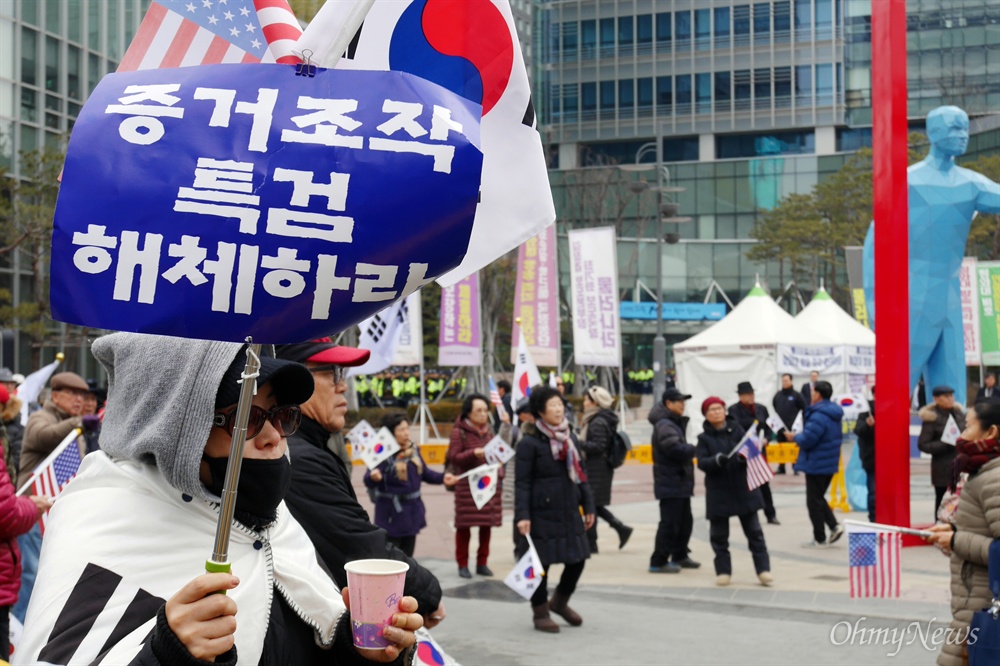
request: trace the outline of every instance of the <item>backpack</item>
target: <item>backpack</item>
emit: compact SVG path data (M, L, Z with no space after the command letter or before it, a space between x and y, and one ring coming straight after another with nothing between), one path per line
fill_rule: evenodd
M622 430L618 430L613 434L607 455L607 459L609 466L613 469L620 467L624 462L629 452L632 448L630 439L626 432Z

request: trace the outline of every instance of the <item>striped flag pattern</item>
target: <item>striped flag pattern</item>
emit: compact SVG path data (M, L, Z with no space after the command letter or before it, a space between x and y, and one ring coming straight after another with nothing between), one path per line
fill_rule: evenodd
M492 404L498 408L502 407L502 399L499 394L496 382L494 378L491 375L488 379L489 383L489 397Z
M29 494L57 498L63 489L76 474L82 461L80 450L77 440L81 433L80 429L76 427L36 469L32 475ZM40 527L44 535L47 513L40 518Z
M300 60L290 52L301 32L286 0L153 0L119 67L118 72L227 63L275 62L294 63Z
M747 484L749 490L753 490L768 482L773 478L773 474L762 453L762 444L756 431L756 421L754 426L746 435L741 446L737 449L737 453L747 460Z
M854 529L848 525L850 598L880 597L900 597L900 559L902 536L899 532L865 529Z

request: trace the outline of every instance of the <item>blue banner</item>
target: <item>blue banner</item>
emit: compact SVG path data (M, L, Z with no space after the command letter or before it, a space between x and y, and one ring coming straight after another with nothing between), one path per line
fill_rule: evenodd
M458 265L466 254L476 209L482 166L479 133L481 107L423 79L399 72L318 70L314 78L296 75L292 66L248 64L137 71L106 76L90 97L72 132L56 212L52 247L51 300L54 319L83 326L206 339L278 343L302 341L339 331L364 319Z
M704 320L713 321L721 320L726 314L726 304L714 303L707 304L695 303L665 303L663 305L663 319L669 321L700 321ZM621 301L620 306L620 319L645 320L656 320L657 302L643 302Z

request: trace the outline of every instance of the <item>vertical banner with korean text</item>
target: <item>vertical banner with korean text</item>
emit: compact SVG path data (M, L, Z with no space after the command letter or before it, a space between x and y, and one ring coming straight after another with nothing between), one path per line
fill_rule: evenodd
M423 337L421 291L410 294L405 300L405 305L403 310L404 318L398 341L392 361L392 365L403 366L413 366L420 365L423 354Z
M990 366L1000 365L1000 262L978 262L976 270L977 278L977 289L980 329L980 346L983 365Z
M975 257L965 257L960 268L959 272L966 366L979 366L981 361L979 314L979 307L977 303L977 274L976 267L977 261Z
M620 360L620 326L618 306L617 259L615 231L613 226L569 231L569 258L571 273L574 358L577 364L618 367Z
M479 312L480 311L478 272L464 278L456 284L441 288L441 299L439 345L439 366L481 366L482 360Z
M512 332L511 363L515 363L519 331L523 331L531 355L539 367L558 367L560 362L560 343L558 313L558 278L556 258L556 240L555 225L551 225L534 238L524 243L519 249L514 304L514 315L515 321Z

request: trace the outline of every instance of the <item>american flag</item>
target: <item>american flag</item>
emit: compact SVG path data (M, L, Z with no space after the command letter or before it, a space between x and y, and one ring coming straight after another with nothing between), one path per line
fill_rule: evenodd
M299 59L291 50L302 31L286 0L153 0L119 67L118 72L226 63L243 63L264 62L297 63Z
M489 383L489 397L492 404L498 408L502 407L502 399L498 391L497 385L494 378L491 375L488 379Z
M879 597L900 597L900 558L902 535L897 532L867 529L854 531L848 525L850 598Z
M755 421L754 427L746 434L741 445L737 450L738 454L747 460L747 481L748 489L752 491L771 480L774 476L762 453L762 444L757 433Z
M80 450L77 440L81 433L81 429L77 428L71 432L35 470L29 483L31 495L45 496L55 499L63 489L76 474L82 461ZM40 520L41 531L44 535L46 513Z

